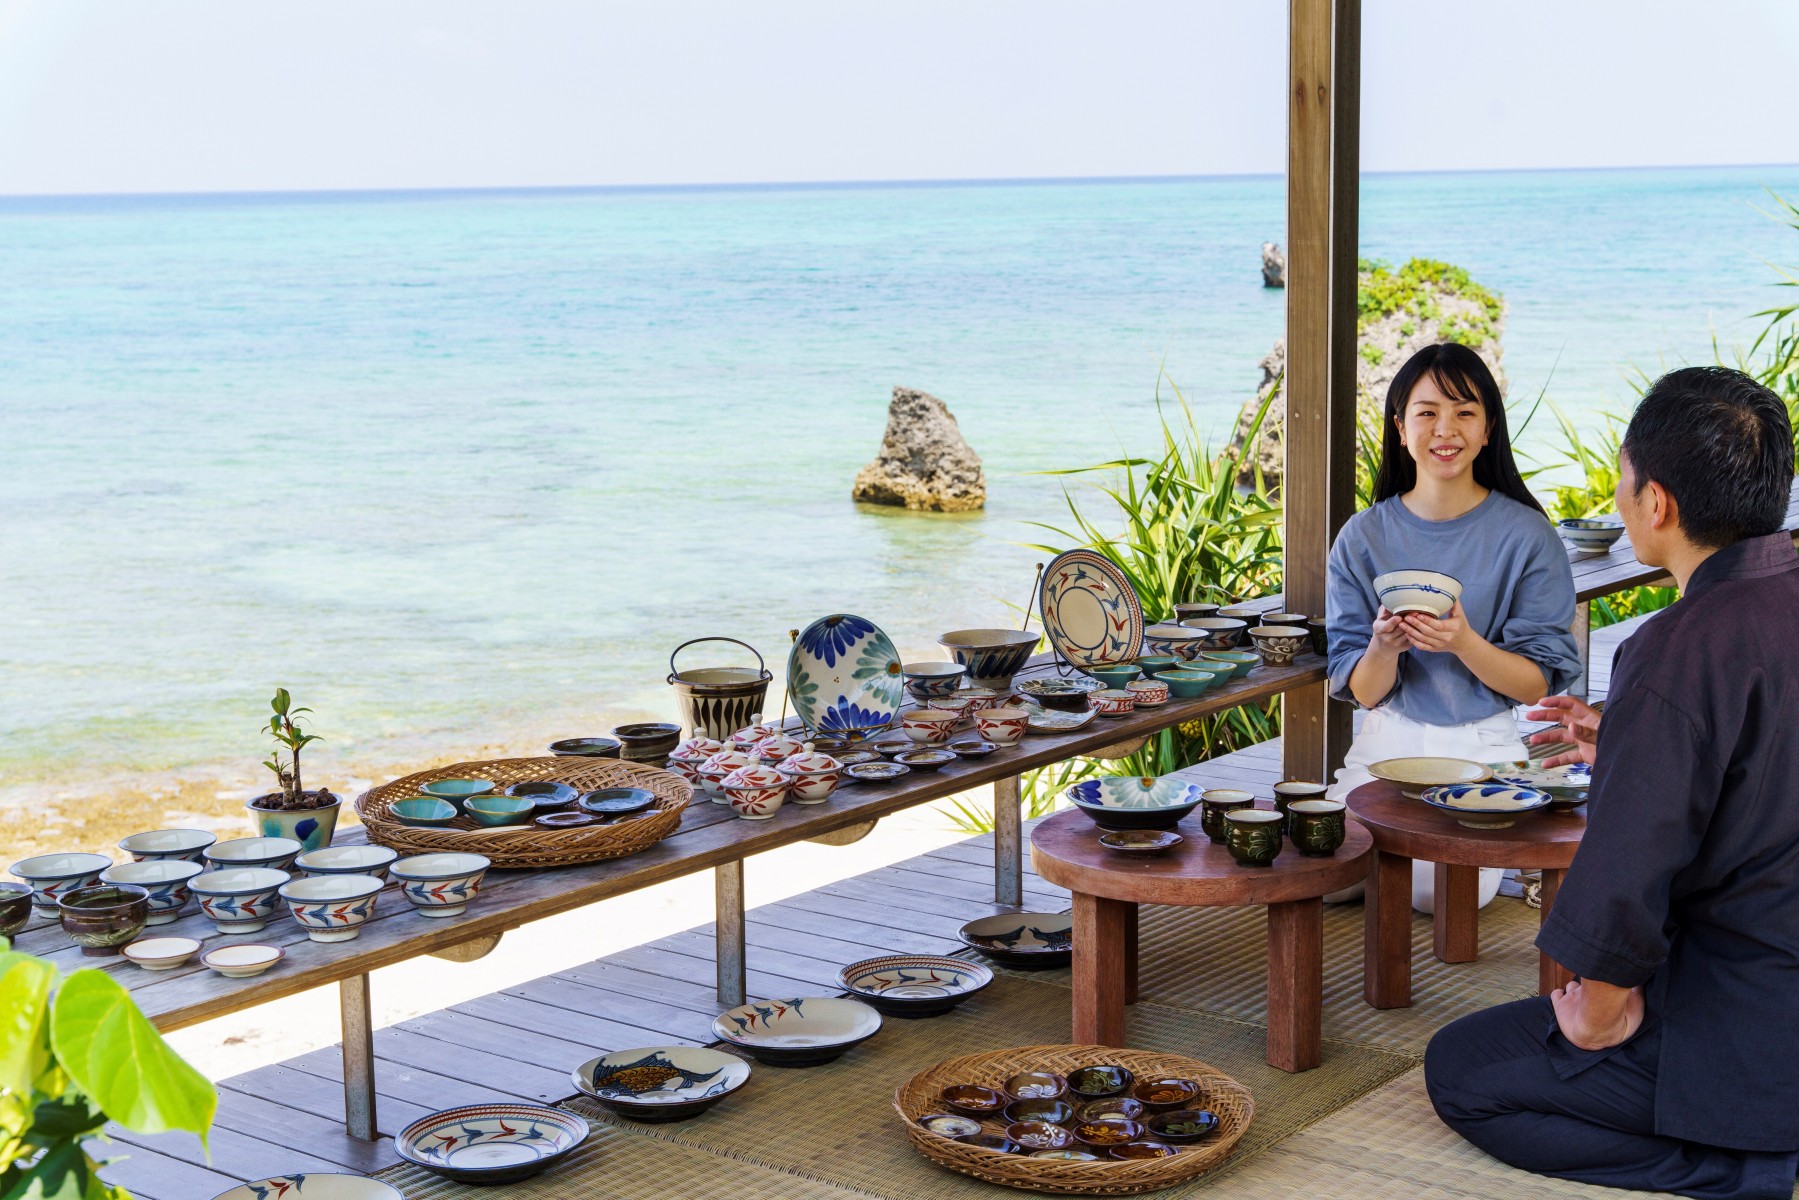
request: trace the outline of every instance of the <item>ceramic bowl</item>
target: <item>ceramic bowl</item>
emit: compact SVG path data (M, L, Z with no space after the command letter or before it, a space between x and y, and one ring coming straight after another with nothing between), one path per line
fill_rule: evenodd
M1010 688L1014 675L1022 669L1040 641L1039 632L1004 629L967 629L947 633L938 638L938 644L951 653L956 662L966 668L968 681L975 686L1003 691Z
M1278 811L1253 808L1239 808L1224 813L1224 845L1231 856L1240 866L1260 868L1272 867L1283 847L1284 819Z
M1183 623L1183 627L1194 631L1201 636L1195 644L1193 654L1182 656L1196 659L1210 652L1231 650L1240 643L1249 623L1239 619L1216 616L1207 618L1196 618Z
M1007 1122L1040 1121L1060 1125L1073 1120L1076 1110L1074 1104L1066 1097L1032 1098L1011 1101L1006 1107L1003 1116Z
M1058 1161L1097 1162L1104 1161L1100 1155L1090 1150L1077 1147L1072 1147L1065 1149L1050 1149L1029 1151L1028 1158Z
M1262 622L1265 605L1246 602L1221 607L1216 615L1220 618L1240 620L1250 627Z
M1150 1133L1163 1142L1176 1145L1194 1144L1216 1135L1222 1125L1216 1114L1208 1110L1178 1109L1160 1113L1150 1118L1146 1123Z
M385 1183L361 1176L310 1172L302 1174L266 1178L235 1187L214 1196L211 1200L285 1200L288 1196L296 1200L404 1200L402 1193Z
M1177 779L1146 777L1104 777L1084 780L1065 789L1064 796L1103 829L1150 829L1171 830L1199 804L1204 789Z
M1083 1066L1068 1073L1067 1077L1070 1091L1084 1102L1121 1096L1131 1088L1135 1081L1134 1073L1127 1068L1116 1064L1103 1063ZM1137 1111L1142 1111L1139 1103Z
M454 1181L477 1185L491 1185L518 1181L548 1169L572 1153L589 1136L589 1124L579 1116L556 1108L518 1103L491 1103L464 1106L433 1113L406 1126L392 1140L393 1149L403 1160Z
M58 902L61 925L64 931L86 956L110 956L118 954L122 945L137 938L145 927L149 913L148 892L144 888L128 884L97 883L63 892Z
M955 1138L958 1143L975 1147L997 1153L1019 1155L1026 1153L1026 1147L1000 1134L982 1133Z
M484 796L469 797L463 804L464 813L478 825L485 827L499 827L525 824L531 821L535 812L535 802L529 797Z
M1423 802L1453 816L1461 826L1477 829L1503 829L1513 826L1519 817L1551 805L1552 799L1549 793L1497 783L1482 783L1431 788L1424 790L1420 797Z
M917 748L919 743L911 738L909 734L895 733L881 736L873 739L867 743L868 747L877 753L889 757Z
M785 802L791 786L789 778L767 765L755 764L737 769L723 779L722 785L732 810L742 819L757 820L771 819Z
M1074 1146L1074 1135L1067 1129L1047 1121L1027 1120L1010 1123L1004 1137L1030 1150L1064 1150Z
M452 804L460 815L464 810L465 801L472 796L494 794L497 785L491 780L450 778L428 782L420 785L419 789L422 794L444 800Z
M940 1098L944 1105L960 1115L973 1118L995 1117L1003 1111L1010 1101L1003 1092L993 1088L975 1084L954 1084L941 1089Z
M1133 693L1126 690L1109 688L1093 694L1090 704L1100 717L1115 718L1127 715L1135 709L1135 699Z
M272 868L254 867L250 868L223 868L205 872L190 881L189 887L199 899L202 912L214 921L220 933L231 934L261 931L279 906L278 889L290 879L289 872Z
M1505 770L1495 775L1494 781L1516 787L1547 792L1552 798L1552 809L1571 809L1586 802L1591 784L1591 767L1583 762L1552 768L1535 766Z
M875 761L854 763L844 768L845 777L861 782L887 782L910 773L911 769L903 764L895 762Z
M1378 761L1368 766L1369 773L1377 779L1396 783L1407 798L1420 799L1424 790L1434 787L1484 783L1492 778L1492 769L1482 764L1462 759L1426 757L1406 757Z
M372 844L329 847L301 853L295 860L295 868L307 876L338 875L367 875L387 883L388 869L399 856L396 851L388 847Z
M1001 1088L1011 1100L1046 1100L1059 1098L1067 1094L1067 1080L1062 1074L1050 1071L1028 1071L1014 1074L1003 1081Z
M951 1113L935 1113L919 1117L917 1123L922 1127L940 1136L953 1139L980 1133L983 1129L981 1121L974 1118Z
M875 958L848 965L839 972L839 982L851 995L869 1004L883 1014L903 1018L933 1017L946 1013L993 982L992 971L980 963L944 956L922 955L895 955Z
M1220 607L1217 603L1203 602L1178 602L1173 605L1176 621L1214 616Z
M1393 614L1417 612L1440 618L1448 614L1459 598L1463 586L1454 577L1437 572L1424 570L1401 570L1384 573L1374 579L1374 588L1381 603Z
M12 938L28 923L32 914L34 890L28 883L0 882L0 937Z
M775 733L756 742L750 751L766 765L777 766L789 758L803 752L807 746L813 744L782 733Z
M1266 626L1291 626L1305 629L1310 619L1308 614L1284 612L1262 613L1259 623Z
M843 779L843 763L839 759L817 751L814 743L804 743L800 753L789 756L775 768L789 783L788 800L799 805L812 805L826 802Z
M1174 655L1145 655L1134 661L1146 679L1156 678L1164 671L1175 669L1184 664L1186 660Z
M930 746L940 746L948 742L961 717L955 712L929 708L917 708L902 713L900 719L902 731L915 743Z
M951 762L956 761L957 755L948 748L921 747L895 756L894 761L907 766L915 771L934 772Z
M1163 1142L1148 1139L1109 1148L1108 1156L1115 1161L1138 1161L1171 1157L1179 1153L1179 1148Z
M159 925L174 922L191 897L190 881L205 870L201 864L181 859L170 858L146 860L115 864L100 873L99 882L130 885L145 888L149 901L148 925Z
M1150 655L1172 657L1184 662L1190 661L1204 646L1208 636L1204 631L1182 623L1152 625L1145 630L1144 648Z
M602 823L600 818L586 812L551 812L533 818L532 824L537 827L548 829L564 829L585 827Z
M1196 665L1203 669L1208 663L1220 668L1227 668L1233 678L1241 678L1246 676L1256 667L1262 664L1261 656L1253 651L1220 650L1202 652L1196 660Z
M1139 856L1161 854L1181 844L1185 839L1179 834L1171 831L1143 829L1109 831L1100 835L1097 841L1111 851Z
M963 943L993 962L1019 969L1053 969L1070 965L1072 952L1072 916L1066 913L1018 912L977 918L961 927L957 935Z
M511 797L531 799L536 814L568 809L579 797L579 790L568 784L552 780L538 780L515 783L507 787L503 794Z
M647 789L631 787L610 787L593 790L582 794L579 799L579 806L581 810L593 815L605 817L616 817L642 812L652 807L657 800L655 794Z
M1256 798L1252 792L1240 789L1221 788L1205 790L1201 796L1201 826L1210 841L1217 844L1224 844L1226 831L1224 821L1225 814L1230 811L1254 806Z
M616 739L604 737L588 737L558 740L547 747L553 756L565 757L619 758L622 745Z
M969 737L952 740L945 748L959 757L967 759L977 759L985 757L1001 749L997 743L976 737Z
M286 871L303 848L302 841L283 837L251 837L218 842L204 851L203 858L211 870L263 868Z
M971 720L981 711L1008 704L1012 695L1010 689L997 690L983 687L969 687L961 690L956 696L966 702L961 714Z
M233 978L253 977L269 969L285 957L285 952L278 946L256 943L242 943L217 947L202 954L200 960L205 966L226 977Z
M374 876L351 874L315 876L293 880L280 887L279 894L287 903L292 916L314 942L340 942L354 939L373 914L383 882Z
M1142 671L1136 663L1102 665L1085 668L1087 674L1106 689L1121 689L1128 683L1141 677Z
M1171 696L1177 699L1191 699L1199 697L1229 676L1230 671L1212 671L1189 666L1163 672L1156 678L1168 687Z
M620 744L619 757L624 760L640 762L659 767L665 764L667 757L680 742L681 726L663 722L638 722L615 727L610 733Z
M1106 1149L1136 1141L1145 1136L1146 1128L1138 1121L1113 1118L1102 1118L1077 1122L1072 1130L1077 1141L1085 1145Z
M460 915L477 895L491 861L482 855L456 852L442 852L411 856L397 860L390 866L390 875L399 882L402 895L424 917L445 918Z
M774 1066L805 1067L832 1061L877 1033L883 1024L879 1013L860 1001L834 997L811 997L772 1001L754 1001L728 1010L713 1020L714 1036L749 1054L758 1061Z
M1562 519L1557 522L1558 530L1566 541L1578 551L1589 554L1605 553L1617 542L1624 532L1622 520L1616 517Z
M1078 1105L1076 1111L1076 1121L1087 1121L1107 1118L1136 1121L1142 1119L1144 1112L1142 1104L1133 1098L1125 1095L1116 1095L1087 1101Z
M660 1123L684 1120L700 1114L745 1084L752 1074L750 1065L734 1055L706 1048L678 1046L631 1048L600 1056L577 1067L570 1077L578 1089L613 1111L642 1123Z
M141 937L121 947L119 952L122 957L147 970L156 971L170 970L182 965L201 950L201 942L195 939L184 937Z
M417 827L442 827L450 825L458 815L456 807L447 801L433 797L421 796L394 801L390 807L391 814L402 824Z
M1010 706L998 706L984 709L976 714L974 720L976 730L984 739L1003 746L1013 745L1022 739L1028 727L1030 714L1026 708Z
M1136 680L1126 685L1126 690L1132 694L1136 707L1155 707L1166 703L1170 696L1170 685L1158 678Z
M53 918L59 915L58 904L61 896L75 889L90 886L98 882L101 872L113 865L111 859L103 855L88 853L55 853L31 857L12 863L9 873L33 887L35 911L41 916Z
M727 805L728 800L723 787L723 781L726 776L743 767L757 764L758 760L748 751L727 747L707 759L698 769L698 781L713 802Z
M1097 680L1082 675L1068 678L1045 678L1025 680L1017 685L1016 692L1050 709L1078 712L1087 710L1090 695L1104 686Z
M1187 1108L1203 1096L1203 1089L1197 1081L1189 1078L1168 1076L1139 1080L1132 1089L1132 1096L1140 1102L1150 1114L1154 1114Z
M1254 627L1249 631L1251 639L1265 662L1272 666L1290 665L1298 654L1310 649L1311 638L1308 630L1302 626L1267 625Z
M915 698L926 702L939 697L948 696L959 688L968 669L962 663L945 662L902 663L902 674L906 688Z
M204 851L218 840L210 831L195 829L168 829L130 835L118 841L117 846L135 861L174 859L191 862L200 862Z

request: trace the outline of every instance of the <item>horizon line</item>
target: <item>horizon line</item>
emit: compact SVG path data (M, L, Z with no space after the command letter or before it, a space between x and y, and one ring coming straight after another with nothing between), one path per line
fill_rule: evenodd
M568 184L270 189L247 189L216 191L41 192L0 193L0 202L221 199L311 199L493 195L536 195L614 193L684 193L749 191L819 191L872 189L1125 184L1213 181L1254 181L1283 179L1286 172L1226 172L1189 174L1091 175L838 180L753 181L681 183ZM1795 162L1692 164L1622 164L1587 166L1462 168L1442 170L1362 170L1359 177L1452 176L1504 174L1756 169L1797 167Z

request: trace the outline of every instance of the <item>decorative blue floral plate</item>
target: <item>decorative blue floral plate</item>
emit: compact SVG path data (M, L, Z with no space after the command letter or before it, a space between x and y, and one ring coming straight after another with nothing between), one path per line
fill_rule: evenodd
M1095 551L1077 548L1055 557L1045 571L1040 596L1040 609L1046 634L1061 657L1077 668L1130 663L1142 653L1144 621L1141 603L1130 581L1116 565Z
M1419 797L1424 803L1451 814L1461 826L1478 829L1503 829L1514 825L1519 817L1550 805L1553 799L1548 792L1491 782L1428 788Z
M903 670L899 653L884 631L863 617L837 613L812 622L800 633L788 657L787 685L797 716L812 735L832 736L857 743L893 726L904 696Z
M1200 803L1204 788L1172 777L1104 777L1084 780L1066 789L1063 795L1104 830L1144 829L1171 830Z
M406 1161L459 1182L484 1185L517 1181L545 1170L572 1152L590 1134L586 1121L574 1114L550 1107L512 1103L496 1103L464 1106L432 1114L410 1124L393 1139L394 1150Z

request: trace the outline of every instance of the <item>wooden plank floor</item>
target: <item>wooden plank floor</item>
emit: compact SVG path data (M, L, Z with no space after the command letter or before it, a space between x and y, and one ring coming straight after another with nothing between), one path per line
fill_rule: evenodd
M572 1096L568 1070L598 1053L652 1044L705 1044L719 1006L714 995L713 929L708 924L379 1030L375 1035L380 1128L386 1136L432 1111L462 1103L508 1099L545 1104ZM961 948L955 932L966 920L1005 909L993 903L991 839L981 836L750 911L747 926L750 994L766 998L836 992L836 972L845 963L887 952L948 953ZM115 1131L124 1158L104 1173L143 1200L202 1200L246 1180L296 1171L371 1172L397 1162L388 1136L369 1144L345 1135L339 1052L333 1047L223 1080L210 1161L192 1136L140 1137ZM1182 776L1210 786L1248 786L1264 792L1283 777L1277 739L1187 769ZM1614 649L1639 622L1596 632L1591 696L1604 697ZM1032 874L1026 853L1025 906L1057 912L1068 908L1068 893Z

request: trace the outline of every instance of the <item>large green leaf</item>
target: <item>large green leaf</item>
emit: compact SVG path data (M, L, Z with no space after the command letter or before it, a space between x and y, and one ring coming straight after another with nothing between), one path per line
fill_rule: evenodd
M0 955L0 1088L22 1097L30 1097L35 1082L47 1066L48 1056L44 1027L48 1009L47 1000L56 971L50 964L23 954L7 952Z
M54 1052L73 1081L113 1120L129 1130L145 1135L183 1129L205 1138L218 1102L214 1086L168 1047L121 986L102 972L82 969L67 977L54 998L51 1038Z

